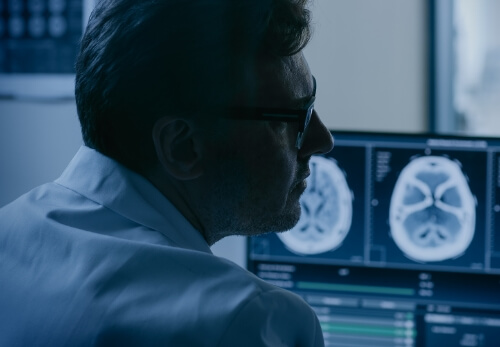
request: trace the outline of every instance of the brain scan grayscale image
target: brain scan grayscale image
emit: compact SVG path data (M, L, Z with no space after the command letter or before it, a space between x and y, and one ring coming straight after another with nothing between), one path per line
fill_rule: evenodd
M389 221L391 234L398 248L410 258L417 261L442 261L459 256L464 253L472 241L475 230L476 200L470 189L466 178L457 162L443 156L424 156L411 160L401 172L396 182L390 202Z
M297 225L289 231L277 235L289 250L295 253L306 255L319 254L338 248L348 233L351 225L353 196L348 186L344 172L338 166L335 160L323 157L313 156L310 161L310 167L311 173L307 180L307 188L302 196L300 201L302 212L301 217Z

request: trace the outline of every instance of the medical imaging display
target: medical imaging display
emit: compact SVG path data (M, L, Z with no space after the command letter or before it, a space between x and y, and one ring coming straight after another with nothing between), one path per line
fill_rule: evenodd
M335 147L329 154L311 157L307 187L300 201L302 214L297 226L286 232L248 238L247 267L264 280L301 295L317 313L322 328L326 346L398 346L403 347L482 346L497 347L500 340L500 204L500 139L472 137L351 132L331 132L335 139Z
M338 248L349 231L352 219L352 195L345 178L344 174L333 159L317 156L310 159L310 169L311 173L307 180L307 187L300 201L302 214L298 224L289 232L277 234L285 245L291 250L299 254L314 254L321 253Z
M455 257L463 253L469 245L473 237L475 228L475 200L470 190L468 183L461 170L459 163L445 157L435 156L423 156L412 160L401 172L393 191L389 209L391 235L399 248L411 258L422 261L439 261Z
M476 230L485 229L485 200L487 193L485 182L487 155L484 151L477 152L466 148L462 150L424 147L420 149L414 148L402 148L378 147L373 150L373 201L377 203L372 207L373 215L371 254L371 261L417 265L423 263L435 267L449 267L484 268L485 234Z

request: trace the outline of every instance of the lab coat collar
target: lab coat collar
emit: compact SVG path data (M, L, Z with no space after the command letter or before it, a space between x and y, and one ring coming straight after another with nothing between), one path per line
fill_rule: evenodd
M175 207L171 202L144 177L132 171L110 158L86 146L82 146L63 173L55 182L82 195L139 224L162 233L170 242L179 247L211 253L209 246L202 236Z

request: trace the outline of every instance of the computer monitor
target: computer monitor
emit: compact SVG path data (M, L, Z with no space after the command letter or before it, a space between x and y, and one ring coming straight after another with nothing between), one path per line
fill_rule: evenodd
M313 157L310 162L311 173L307 180L308 186L301 199L302 215L296 227L285 233L263 235L248 239L247 268L263 279L300 295L314 308L320 321L327 346L414 346L433 347L456 346L480 346L499 347L500 340L500 139L424 135L333 132L336 147L327 155Z

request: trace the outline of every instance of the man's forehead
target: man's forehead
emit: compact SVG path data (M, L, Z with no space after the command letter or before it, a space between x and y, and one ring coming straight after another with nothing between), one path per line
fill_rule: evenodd
M300 107L311 98L314 89L312 77L307 63L301 52L293 56L285 57L264 62L259 65L257 89L258 99L268 105L261 106L278 107ZM270 105L275 103L279 105Z

